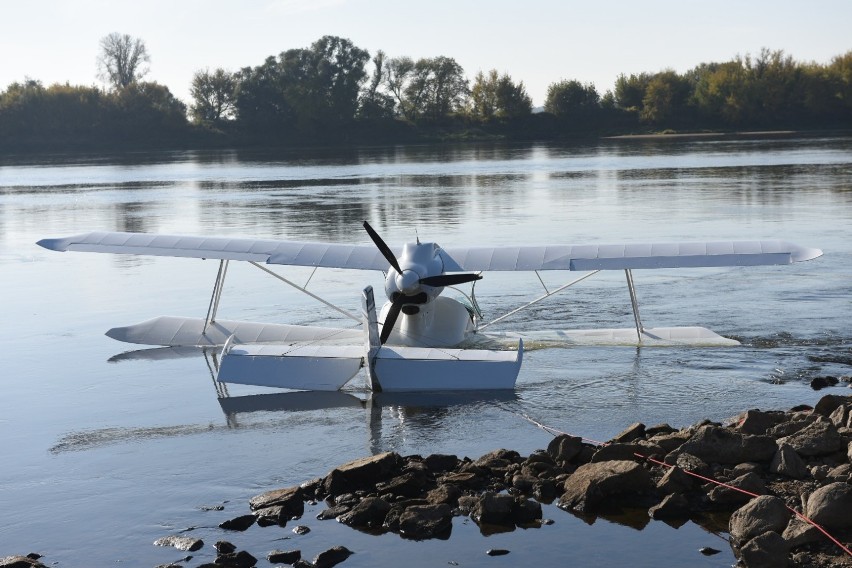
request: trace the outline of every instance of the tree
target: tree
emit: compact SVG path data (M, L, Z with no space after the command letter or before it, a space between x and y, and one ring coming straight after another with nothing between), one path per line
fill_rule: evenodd
M594 85L590 83L583 84L576 80L565 80L551 84L548 89L544 110L557 116L568 117L587 117L594 113L599 107L600 97Z
M383 79L383 83L390 93L396 101L399 114L413 121L413 109L408 109L408 102L405 96L405 92L414 70L414 61L409 57L403 56L388 60L385 66L385 71Z
M360 118L373 119L388 119L393 117L395 102L392 96L378 91L379 87L384 83L387 72L387 64L385 60L386 54L380 49L372 59L374 67L372 76L368 86L361 95L359 114Z
M667 124L673 124L686 120L687 106L691 91L690 83L671 69L656 74L648 81L642 101L642 109L640 116L642 120L656 125Z
M407 117L412 120L418 117L427 117L433 120L438 120L461 108L469 94L468 83L462 67L452 58L441 56L433 58L424 58L417 61L406 76L410 78L405 87L403 104Z
M487 121L496 118L513 118L531 114L532 102L526 92L522 82L516 86L508 74L498 75L497 71L493 69L486 75L479 71L470 92L472 116Z
M194 74L190 91L193 101L190 110L191 114L196 121L203 124L216 124L226 119L232 118L235 110L235 104L237 80L234 74L219 68L212 73L208 70L198 71Z
M652 75L645 73L632 74L628 77L623 74L619 75L616 81L614 95L616 105L620 108L626 110L640 111L642 107L642 102L645 96L645 92Z
M106 82L110 83L114 88L123 88L140 80L147 74L148 69L142 66L151 61L145 45L141 39L133 37L127 34L120 34L115 32L106 36L100 40L100 52L98 59L99 77Z

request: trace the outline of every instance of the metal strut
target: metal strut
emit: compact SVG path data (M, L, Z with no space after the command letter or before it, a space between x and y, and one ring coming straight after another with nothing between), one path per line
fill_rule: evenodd
M229 260L222 259L219 264L219 268L210 301L204 327L202 333L205 334L210 324L215 323L216 316L224 285L224 282L228 267Z
M642 335L644 332L644 328L641 321L637 299L631 269L625 269L626 277L632 306L637 334L639 344L642 342Z

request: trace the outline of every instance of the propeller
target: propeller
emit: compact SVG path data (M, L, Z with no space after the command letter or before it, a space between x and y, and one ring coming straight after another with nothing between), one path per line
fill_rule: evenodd
M381 345L386 343L401 312L410 313L403 310L404 306L409 305L426 304L429 300L429 295L421 290L412 293L410 286L415 283L410 281L405 286L408 294L398 291L392 293L390 299L391 303L380 336ZM423 277L416 280L416 286L428 286L434 288L457 285L475 281L482 278L481 274L467 273L460 274L442 274ZM365 219L362 225L380 252L397 274L404 277L415 276L416 272L410 270L405 274L393 252L377 232L371 226Z

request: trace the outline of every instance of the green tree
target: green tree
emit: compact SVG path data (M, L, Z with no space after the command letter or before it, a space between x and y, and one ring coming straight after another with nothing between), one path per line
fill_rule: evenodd
M691 93L691 86L688 80L672 70L667 70L654 75L647 84L642 102L642 109L640 116L643 121L658 125L675 125L685 121L689 112L687 108Z
M115 88L123 88L143 78L149 70L142 65L150 62L150 57L144 42L127 34L121 34L114 32L100 39L100 52L98 58L99 77L104 81L110 84Z
M508 74L499 75L497 71L493 69L486 75L480 71L476 76L470 92L471 108L471 114L476 118L486 121L496 118L514 118L531 114L532 102L525 89L522 82L516 85Z
M599 107L600 97L594 85L590 83L584 84L576 80L564 80L549 85L545 103L545 111L560 117L587 117L594 113Z
M414 120L414 115L415 109L409 107L405 93L413 75L415 64L412 58L403 55L402 57L392 58L387 61L385 65L382 83L396 102L396 107L398 114L410 120Z
M380 92L379 89L385 82L385 78L387 74L387 65L385 53L380 49L373 58L373 72L369 84L363 92L361 96L359 116L366 119L389 119L393 117L395 103L394 98L390 95Z
M237 80L234 74L219 68L212 72L208 70L198 71L194 74L190 90L193 102L190 108L190 113L196 122L211 125L218 124L224 120L232 118L235 110L235 104Z
M619 75L615 84L614 97L616 106L624 110L641 111L646 89L651 78L651 74L643 73L631 74L629 77L623 74Z
M425 117L434 121L439 120L463 108L464 104L469 93L468 81L464 74L463 68L452 58L441 56L433 58L422 58L415 63L411 72L411 78L404 90L405 106L410 111L409 118Z

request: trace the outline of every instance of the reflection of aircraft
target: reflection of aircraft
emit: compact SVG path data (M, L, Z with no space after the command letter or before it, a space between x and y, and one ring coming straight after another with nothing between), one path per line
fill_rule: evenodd
M359 245L249 239L188 237L134 233L95 233L38 241L41 246L53 250L220 259L219 269L206 318L161 317L131 326L111 329L106 335L122 341L149 345L222 347L222 359L217 378L221 381L306 390L338 390L364 366L372 391L513 389L524 353L521 334L485 335L483 329L603 270L624 270L636 328L618 329L536 332L529 337L570 343L728 345L737 343L700 327L645 328L640 319L632 272L636 269L777 265L814 259L823 252L780 241L748 241L605 245L502 246L443 248L434 243L412 242L396 249L389 247L367 222L363 224L374 245ZM244 260L360 323L364 329L351 329L217 320L216 316L229 260ZM478 281L483 271L541 271L545 270L582 271L582 276L538 298L490 322L483 323L473 290L460 301L441 295L444 289ZM353 315L259 264L386 271L385 290L388 298L377 317L371 286L363 290L361 315ZM489 338L516 341L517 350L479 348Z

